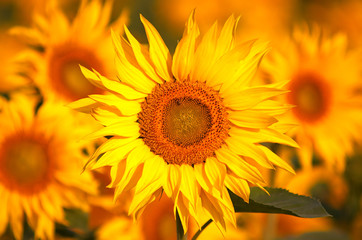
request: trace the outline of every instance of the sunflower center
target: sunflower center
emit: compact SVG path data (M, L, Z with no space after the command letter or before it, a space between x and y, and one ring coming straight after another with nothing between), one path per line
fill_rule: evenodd
M186 82L171 82L156 86L152 93L148 95L142 105L142 111L139 113L138 118L140 125L140 135L143 139L146 145L150 147L151 151L158 155L162 156L165 161L170 164L187 164L191 165L201 163L205 161L207 157L213 156L216 149L220 148L228 134L229 124L226 111L222 103L222 99L216 91L202 83L185 81Z
M83 75L80 69L79 64L87 68L93 68L102 73L103 71L103 67L97 56L92 52L90 50L69 44L65 46L59 46L51 53L49 68L49 77L54 89L56 92L70 101L85 97L90 94L99 93L100 89L91 84Z
M328 109L329 104L329 91L328 87L324 82L322 78L312 73L305 73L296 76L291 82L290 87L291 92L288 97L290 103L297 106L293 109L294 114L300 119L309 122L314 122L318 120L324 116Z
M202 140L211 127L211 118L208 107L203 104L197 99L185 98L179 99L172 99L166 107L165 109L164 130L164 135L168 137L170 141L178 145L183 146L188 146L196 143Z
M12 189L16 189L20 192L25 193L35 192L45 186L47 182L49 174L49 161L46 146L37 140L19 137L17 138L12 138L8 139L3 143L2 150L0 153L0 180L5 183L5 185Z

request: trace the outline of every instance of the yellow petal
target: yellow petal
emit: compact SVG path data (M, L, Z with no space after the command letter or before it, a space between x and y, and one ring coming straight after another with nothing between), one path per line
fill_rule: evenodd
M182 175L181 174L179 165L169 164L167 166L167 178L165 178L166 182L164 184L164 190L165 192L168 197L174 200L176 199L180 188Z
M83 98L66 105L71 108L80 112L86 113L90 113L93 108L95 108L101 104L90 98Z
M241 17L235 18L232 14L227 20L222 29L216 45L215 54L217 56L221 56L233 48L235 39L235 33L238 22L240 18Z
M286 113L294 107L296 106L294 105L281 103L273 100L266 100L266 101L258 103L257 105L252 108L255 110L262 111L267 114L270 115L274 116L281 115Z
M139 202L138 201L132 201L130 208L129 214L131 214L131 212L134 216L134 220L137 220L147 206L149 204L155 200L160 198L162 191L162 189L160 188L151 195L148 197L140 196L140 202L133 205L131 205L135 202ZM134 200L136 198L132 199ZM135 206L137 207L132 207Z
M91 71L83 66L81 65L80 64L80 69L85 78L87 78L91 83L99 88L105 89L104 88L102 82L100 80L99 76L95 72L95 70Z
M83 167L86 168L88 164L88 163L94 160L99 157L99 155L109 151L112 151L133 141L135 141L136 137L127 138L113 137L112 138L103 143L100 147L97 148L97 149L92 155L85 166Z
M154 64L156 69L157 74L162 77L165 81L170 81L173 79L171 73L171 61L172 59L168 49L165 44L161 37L157 31L151 23L141 15L140 16L141 20L144 26L149 44L149 49L150 57Z
M123 161L119 161L119 163L114 166L111 167L110 171L111 181L108 185L107 187L110 188L116 188L114 192L114 201L116 201L116 200L123 191L123 189L119 189L118 184L119 182L122 178L125 172L126 165L126 161L122 160ZM138 179L137 180L138 182Z
M251 130L234 127L231 127L229 132L230 136L234 137L243 136L243 140L254 143L264 143L268 142L273 143L277 143L284 144L289 146L298 148L298 144L292 139L286 135L281 133L280 132L270 128Z
M212 217L214 221L218 226L219 227L221 226L220 230L224 230L225 232L226 226L225 221L222 215L223 211L218 203L218 200L214 199L213 198L211 195L206 192L201 190L200 195L200 197L202 201L202 206L209 212Z
M242 110L249 109L252 107L265 100L285 93L289 91L278 89L269 88L263 87L253 87L228 96L224 98L223 103L228 107L235 110Z
M189 75L194 64L194 59L196 40L199 34L199 30L195 22L194 24L193 22L192 27L187 35L183 36L177 46L173 57L172 68L172 72L176 79L180 81L183 81L187 79Z
M36 238L45 239L52 239L54 238L55 228L54 230L55 226L54 221L49 218L46 214L41 214L38 219L35 231L35 236Z
M274 123L276 123L278 120L273 117L266 114L262 112L250 110L246 110L242 111L228 111L229 115L228 115L230 122L240 127L251 128L256 128L258 129L262 128L266 128Z
M147 160L152 157L153 154L152 154L147 146L143 144L141 144L131 151L127 157L126 161L126 165L124 173L121 179L118 184L119 191L123 191L123 190L127 185L131 179L132 179L133 175L139 166L146 160Z
M257 54L253 56L249 56L244 59L240 63L238 66L237 71L233 74L231 79L226 80L224 83L221 87L220 92L225 96L231 95L237 92L241 89L246 86L250 86L250 82L254 77L256 73L262 59L268 50L269 49L267 49L262 52L258 53Z
M2 196L0 199L0 205L2 209L2 211L0 211L0 236L2 235L6 228L8 224L8 213L6 209L8 209L8 198L9 194L7 190L5 190L1 185L0 187L0 195Z
M180 166L181 176L181 183L180 190L183 194L190 202L193 208L195 209L196 204L198 196L198 191L199 187L196 183L196 180L194 170L190 165L184 164Z
M114 124L118 122L124 121L131 122L135 122L137 121L137 117L136 115L130 116L124 116L120 117L117 113L119 112L117 111L116 111L110 107L104 106L103 106L92 110L91 113L92 116L99 122L104 126L108 126Z
M245 65L244 60L243 60L249 53L251 48L255 41L251 40L240 44L233 49L227 52L218 59L215 62L211 67L209 72L204 73L204 77L208 85L213 87L227 85L235 83L231 80L235 78L234 75L240 71L239 69ZM223 94L223 92L220 93Z
M140 92L148 94L151 92L155 85L156 84L137 68L134 64L130 63L128 58L126 57L125 52L120 42L121 40L112 32L112 37L118 56L115 60L116 62L116 67L118 74L119 79L123 82L130 85Z
M190 213L189 214L189 209L187 205L185 205L184 200L188 201L187 200L187 199L183 197L182 193L181 192L177 198L177 200L175 203L175 211L177 208L177 211L179 215L181 222L182 225L185 233L187 232L188 228L188 221Z
M208 181L205 171L204 166L205 168L204 164L197 164L195 165L194 166L194 170L196 179L202 188L207 192L211 192L212 185Z
M260 145L258 147L264 152L268 159L272 164L285 170L293 174L295 174L295 172L292 167L288 164L282 159L277 155L271 151L271 150L264 146Z
M109 106L113 106L117 108L123 115L127 115L127 116L136 114L140 112L141 110L141 105L139 102L133 101L125 100L116 96L117 95L103 95L93 94L88 97L98 102Z
M196 50L194 58L194 65L198 66L191 69L190 77L191 79L195 79L201 82L206 82L208 74L212 68L216 60L214 55L215 51L216 44L217 38L217 23L215 23L206 33L203 37L201 41Z
M113 92L117 94L119 94L126 98L130 100L141 99L146 97L147 95L143 93L139 92L132 88L118 81L112 80L107 79L107 78L100 75L99 76L99 77L103 85L108 89Z
M183 36L185 36L191 33L193 29L194 28L196 23L195 20L195 10L194 8L188 18L187 22L186 22L184 31Z
M23 223L24 217L23 210L20 204L19 196L17 193L13 193L9 195L8 202L8 209L11 209L11 213L9 219L10 225L13 233L16 239L22 239L23 233Z
M226 167L223 163L219 162L216 158L211 157L206 159L204 166L205 172L208 179L210 183L212 183L214 188L215 188L220 192L222 192L224 181L226 174Z
M241 156L248 157L252 159L262 166L269 169L273 169L273 165L271 163L267 158L263 151L258 148L254 143L248 143L244 141L243 140L243 136L232 136L234 137L227 138L225 141L230 150L235 153Z
M84 139L88 140L100 138L106 136L111 136L130 137L138 137L139 135L139 128L138 124L134 122L123 121L122 122L122 118L120 118L121 121L117 122L114 124L105 127L99 130L84 137Z
M149 187L151 184L158 183L153 187L157 188L161 187L163 183L163 178L165 175L166 166L166 162L159 156L155 155L151 158L147 159L144 164L142 176L139 181L136 187L136 193L144 191L148 192L150 191Z
M122 146L112 151L109 151L102 155L91 168L92 169L101 168L99 167L108 166L113 166L124 160L125 156L133 149L138 146L142 144L142 140L136 139L138 140L133 141Z
M229 189L234 193L240 197L246 202L248 203L249 202L250 190L249 186L246 180L234 177L230 175L227 175L225 179L225 186Z
M225 147L223 147L214 152L216 155L218 160L222 162L233 172L239 177L248 181L255 184L259 182L263 183L265 182L261 174L258 169L253 166L249 164L244 160Z
M151 79L156 82L162 85L163 81L158 75L157 75L153 67L149 62L145 55L149 53L142 49L143 47L134 37L129 31L127 27L125 25L124 29L128 39L132 47L133 52L137 61L140 66L150 78Z

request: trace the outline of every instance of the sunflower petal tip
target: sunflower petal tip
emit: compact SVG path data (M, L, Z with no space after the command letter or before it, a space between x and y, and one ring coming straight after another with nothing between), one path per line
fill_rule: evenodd
M270 196L270 194L261 184L257 183L256 185L262 190L269 196Z

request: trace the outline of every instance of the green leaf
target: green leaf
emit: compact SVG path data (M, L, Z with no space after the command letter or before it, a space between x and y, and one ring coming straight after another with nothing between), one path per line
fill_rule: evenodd
M247 212L270 213L284 214L291 215L304 218L309 218L326 217L331 216L326 211L321 204L319 200L305 196L294 194L284 189L276 188L264 188L269 192L270 196L258 187L252 187L250 195L249 203L247 203L241 198L230 191L229 190L230 196L234 206L235 212Z

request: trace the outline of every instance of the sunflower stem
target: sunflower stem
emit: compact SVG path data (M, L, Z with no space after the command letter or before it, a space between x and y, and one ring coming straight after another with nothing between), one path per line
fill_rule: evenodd
M212 219L210 219L201 227L202 228L198 230L192 238L191 240L196 240L198 237L207 226L211 223L212 223Z
M179 215L178 211L176 209L176 224L177 236L177 240L186 240L186 236L184 232L184 231Z

